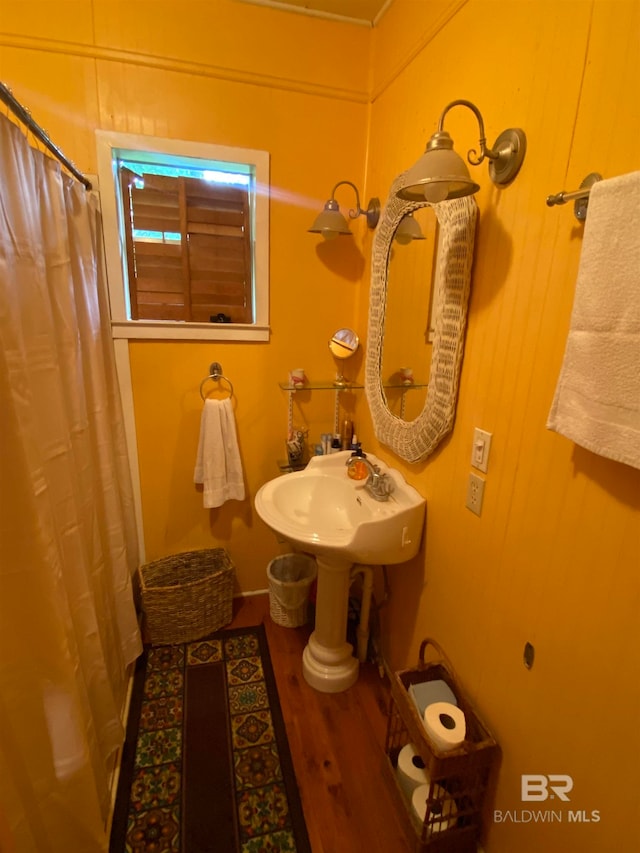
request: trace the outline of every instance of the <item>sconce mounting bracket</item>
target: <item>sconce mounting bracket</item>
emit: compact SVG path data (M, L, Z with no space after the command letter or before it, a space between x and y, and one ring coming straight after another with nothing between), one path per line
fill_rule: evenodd
M526 134L519 128L511 128L502 132L495 141L492 149L498 156L490 160L489 169L490 176L493 183L500 187L508 185L517 175L524 160L526 152Z
M375 229L379 221L381 206L379 198L374 197L370 199L366 212L366 216L367 224L370 229Z

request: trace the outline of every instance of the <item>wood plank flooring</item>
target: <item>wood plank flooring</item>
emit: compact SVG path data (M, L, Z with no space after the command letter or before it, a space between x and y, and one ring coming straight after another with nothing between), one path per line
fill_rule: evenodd
M270 619L268 594L234 599L233 628L264 623L290 747L313 853L402 853L414 849L404 831L405 817L401 814L383 777L384 747L389 698L388 686L371 663L362 665L358 682L349 690L336 694L322 694L306 684L302 672L302 653L312 627L290 628L277 625Z

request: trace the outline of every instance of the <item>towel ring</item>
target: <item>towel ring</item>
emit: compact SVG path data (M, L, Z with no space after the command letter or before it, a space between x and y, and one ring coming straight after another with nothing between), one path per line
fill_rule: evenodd
M230 380L225 377L220 364L216 362L211 363L209 375L203 379L200 385L200 395L204 402L207 398L203 391L205 383L210 380L218 382L223 380L227 383L229 390L229 398L232 398L234 393L233 385Z

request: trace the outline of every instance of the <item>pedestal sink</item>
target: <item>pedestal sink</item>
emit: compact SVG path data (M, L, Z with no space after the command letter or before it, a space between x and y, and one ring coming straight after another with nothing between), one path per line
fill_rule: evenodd
M366 480L350 480L346 467L351 455L348 450L328 455L313 457L304 470L282 475L264 484L256 494L255 504L258 514L265 523L297 550L313 554L318 566L315 628L303 653L303 671L306 681L318 691L333 693L347 689L357 680L359 664L347 639L348 601L352 567L356 564L367 566L403 563L418 552L424 523L426 502L416 490L405 481L401 474L370 454L366 458L392 481L393 489L387 500L377 500L367 491Z

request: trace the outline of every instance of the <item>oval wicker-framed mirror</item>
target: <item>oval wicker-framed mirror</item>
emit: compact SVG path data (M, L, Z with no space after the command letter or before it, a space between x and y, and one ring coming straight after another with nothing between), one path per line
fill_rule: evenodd
M438 223L438 240L433 299L435 308L431 361L425 406L414 420L406 420L391 412L388 405L381 371L384 345L389 258L396 228L405 215L427 204L399 199L395 194L403 175L399 175L393 183L374 237L373 246L365 372L365 389L376 437L403 459L410 462L420 461L428 457L453 427L464 344L477 214L477 204L472 196L439 203L434 208ZM430 285L425 272L425 288Z

